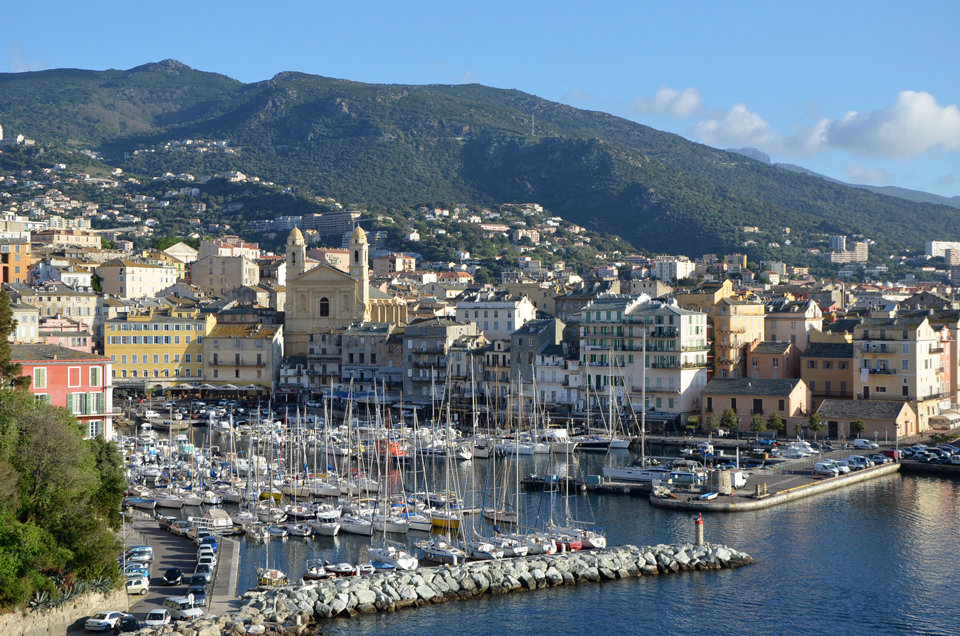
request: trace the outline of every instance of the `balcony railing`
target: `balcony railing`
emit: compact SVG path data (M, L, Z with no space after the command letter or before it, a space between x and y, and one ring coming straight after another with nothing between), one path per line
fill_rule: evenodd
M672 394L679 395L681 392L680 388L672 387L646 387L645 392L648 393ZM632 387L632 391L638 394L644 393L643 387Z
M937 346L933 346L929 349L929 353L932 354L937 354L942 353L946 350L945 349L943 345L939 345Z
M209 364L214 367L246 367L263 368L267 366L267 362L262 362L258 363L254 362L237 362L215 361Z
M892 375L896 374L896 370L889 368L869 368L869 374L874 375Z

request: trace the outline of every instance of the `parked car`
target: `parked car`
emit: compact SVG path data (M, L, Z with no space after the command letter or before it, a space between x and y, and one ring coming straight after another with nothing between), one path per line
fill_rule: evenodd
M858 462L850 457L843 459L840 463L848 468L852 471L857 471L865 469L866 467L865 465Z
M203 539L214 536L207 530L193 528L188 532L187 536L192 537L196 545L199 546L202 544Z
M189 620L200 617L204 615L204 611L194 605L193 600L188 597L169 597L163 601L163 608L169 611L170 615L173 620Z
M182 583L183 577L183 572L181 568L177 567L171 567L166 570L163 576L163 581L164 585L178 585Z
M875 453L866 457L876 465L879 465L889 463L893 460L882 453Z
M144 625L147 627L158 627L168 625L172 619L170 611L166 609L156 609L149 612L144 621Z
M124 570L124 574L126 577L139 576L143 576L150 577L150 572L149 568L146 564L138 562L127 563Z
M822 463L838 471L839 474L849 474L851 471L850 467L836 460L830 459L824 459Z
M879 448L878 444L877 444L866 439L855 439L853 442L853 447L857 449L874 450Z
M956 454L952 456L951 457L951 464L958 465L960 465L960 454Z
M135 618L133 616L125 615L119 621L114 630L115 634L124 633L134 633L140 631L144 626Z
M212 555L203 555L198 558L198 565L206 564L212 567L216 567L217 561L216 556Z
M174 523L169 527L169 531L173 534L179 536L183 536L187 533L191 526L189 521L180 520Z
M160 414L158 412L151 410L146 410L143 415L144 418L159 418Z
M188 593L193 596L194 604L198 607L207 607L208 596L207 593L207 585L201 583L191 585L188 589Z
M149 578L144 576L139 576L137 577L132 577L127 579L125 584L127 595L139 595L144 596L149 593Z
M218 552L218 544L216 538L213 536L202 537L198 546L201 547L205 545L212 547L215 553Z
M321 407L321 403L317 401L311 400L310 400L306 402L306 406L312 408L319 408Z
M194 574L194 581L196 581L198 577L203 577L208 584L212 580L213 572L213 568L209 565L204 564L202 565L197 565Z
M85 631L101 631L105 632L115 629L120 620L128 614L117 611L100 612L85 621L84 625Z
M216 553L211 545L201 545L197 551L197 560L202 556L208 555L212 556L216 556Z
M882 454L887 457L893 461L897 461L898 457L898 451L895 449L888 449L883 451L882 450ZM902 455L902 451L899 451L899 455Z

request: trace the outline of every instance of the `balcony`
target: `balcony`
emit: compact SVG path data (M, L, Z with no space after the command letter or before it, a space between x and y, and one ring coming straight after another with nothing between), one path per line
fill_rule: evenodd
M632 387L631 390L638 394L647 393L669 394L678 395L682 392L679 388L663 387L647 387L644 392L643 387Z
M889 355L893 353L892 349L886 345L877 345L863 344L861 348L861 353L868 355Z
M230 363L222 361L219 362L215 361L209 364L213 367L244 367L263 368L267 366L267 362L262 362L258 363L254 362L230 362Z
M929 350L930 355L931 354L939 354L944 352L946 348L942 345L937 345L935 346L931 346Z
M921 397L919 401L936 400L942 400L950 398L954 394L947 392L937 392L939 393L934 393Z
M872 368L868 370L870 375L892 375L896 374L896 370L888 368Z
M710 348L708 344L703 344L701 345L692 345L682 346L681 349L682 352L692 352L709 351Z
M411 363L415 368L443 368L447 367L447 362L444 358L444 360L426 361L418 361L416 360Z
M679 335L679 330L675 327L660 327L651 330L648 334L648 338L677 338Z

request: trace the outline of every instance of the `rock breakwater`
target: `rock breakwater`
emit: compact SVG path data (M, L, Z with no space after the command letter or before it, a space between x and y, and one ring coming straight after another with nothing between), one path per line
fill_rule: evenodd
M252 590L244 593L238 612L217 619L210 617L206 619L206 633L213 633L212 625L222 634L307 634L315 632L314 625L334 617L352 617L465 599L552 587L686 572L736 568L754 562L749 555L726 546L682 544L639 547L629 545L605 549L467 563L459 566L427 567L413 571L377 573L367 576L332 579L283 588ZM183 634L185 625L176 628Z

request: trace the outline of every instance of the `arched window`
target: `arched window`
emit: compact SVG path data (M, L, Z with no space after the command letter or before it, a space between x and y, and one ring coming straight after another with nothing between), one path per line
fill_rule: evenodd
M355 250L354 255L354 261L355 263L359 263L359 251L357 250Z
M296 263L297 252L296 254L295 250L293 253L292 251L292 263Z
M320 299L320 303L319 308L321 318L322 317L328 317L330 314L330 306L328 298L324 297Z

